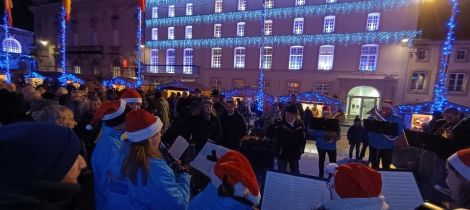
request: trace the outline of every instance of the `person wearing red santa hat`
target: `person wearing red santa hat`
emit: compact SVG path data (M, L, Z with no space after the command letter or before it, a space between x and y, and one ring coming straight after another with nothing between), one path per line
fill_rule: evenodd
M120 99L126 101L127 103L127 107L128 107L132 110L140 109L141 106L143 102L142 97L139 93L139 92L134 89L124 89L120 97Z
M349 163L339 166L333 163L327 166L327 170L333 175L330 179L328 186L330 192L331 200L325 202L318 207L317 210L340 210L344 209L355 210L385 210L390 208L381 194L382 186L382 179L380 173L362 164L356 163Z
M204 190L192 199L188 207L188 210L217 210L221 209L228 210L251 210L258 206L261 196L260 191L256 177L248 160L239 152L234 150L230 150L219 159L214 167L211 176L211 184L208 184Z
M470 147L459 151L448 158L447 163L448 175L446 181L449 188L452 199L456 202L453 203L453 208L470 209Z
M382 169L389 169L392 162L393 153L395 145L395 141L385 137L383 134L370 132L368 133L369 145L369 160L373 168L379 168L380 162L382 162ZM387 122L396 123L398 124L398 128L397 133L399 134L403 133L404 126L403 121L401 117L393 113L393 102L390 100L384 100L381 105L380 114ZM371 120L376 120L372 114L369 118Z
M100 186L104 184L106 178L105 174L105 170L112 156L116 154L120 149L121 142L120 138L125 128L126 102L122 100L116 100L118 101L103 102L96 112L90 124L86 126L87 130L92 130L101 120L103 123L101 133L97 139L96 145L91 157L91 164L93 172L94 181L95 201L96 209L102 209L105 195Z
M103 209L115 210L142 209L152 209L185 210L188 204L190 195L189 191L190 177L187 172L174 172L167 163L164 156L159 150L163 124L159 118L144 110L138 109L130 112L126 117L126 130L125 134L126 138L122 149L117 156L113 157L107 168L106 178L107 182L103 188L107 193L106 201Z

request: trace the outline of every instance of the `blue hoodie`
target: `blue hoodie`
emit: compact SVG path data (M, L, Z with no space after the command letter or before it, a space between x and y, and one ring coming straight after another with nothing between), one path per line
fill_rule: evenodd
M247 205L228 197L223 197L219 196L216 187L210 182L205 189L200 193L193 198L189 204L188 210L252 210L253 208Z
M142 171L137 172L136 184L132 183L129 178L121 176L122 163L127 154L129 144L125 143L123 148L117 156L113 157L106 171L106 182L102 189L106 194L106 198L103 209L108 210L116 210L145 209L154 210L158 209L165 210L185 210L188 204L190 195L189 184L190 186L190 176L186 173L182 173L175 175L173 171L167 164L165 160L154 158L149 158L149 172L146 185L143 184Z
M379 149L393 149L395 141L393 141L386 139L383 135L383 134L369 132L368 134L369 144L371 147ZM398 127L399 131L403 130L404 128L403 121L401 117L392 113L387 117L385 117L386 120L390 122L398 123Z
M94 182L95 202L95 206L97 210L103 209L103 205L105 193L102 189L106 179L105 172L106 168L110 161L113 156L119 151L121 146L121 142L120 138L123 132L103 124L101 134L98 138L96 146L92 154L91 161L92 168L93 172Z

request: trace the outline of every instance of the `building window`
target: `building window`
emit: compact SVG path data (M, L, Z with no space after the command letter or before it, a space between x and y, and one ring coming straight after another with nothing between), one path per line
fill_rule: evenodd
M410 90L419 91L424 90L425 88L427 76L427 73L425 72L414 72L412 75L411 81Z
M158 49L151 49L150 54L150 72L154 73L158 73L158 62L159 58L158 53Z
M468 56L468 50L466 49L460 49L456 50L455 58L455 62L467 62Z
M175 5L169 5L168 8L168 17L174 17L175 15Z
M175 38L174 35L174 27L168 27L168 38L169 40L173 40Z
M119 40L119 31L117 30L113 30L113 36L112 40L113 46L119 46L120 41ZM78 34L76 33L74 33L74 42L75 46L78 46Z
M234 51L234 68L245 68L245 57L246 49L243 47L236 47Z
M273 27L273 21L271 20L265 20L264 25L264 35L272 35Z
M192 39L192 26L186 26L185 29L185 39Z
M326 3L333 3L337 2L337 0L326 0Z
M211 68L221 68L222 60L222 48L212 48L211 64Z
M222 24L214 24L214 37L218 38L222 37Z
M315 88L315 92L316 91L324 95L328 95L331 88L330 84L324 83L318 83L320 84L316 84Z
M245 11L246 9L246 0L238 0L238 11Z
M423 49L419 49L417 53L417 61L420 62L428 62L429 60L429 50Z
M291 70L298 70L302 68L303 56L303 46L294 46L290 47L289 68Z
M166 56L166 72L169 73L175 73L175 66L176 62L175 53L175 49L167 49Z
M266 69L270 69L272 68L272 64L273 48L271 47L264 47L264 50L263 48L261 49L260 64L260 68Z
M263 89L266 91L270 89L270 82L265 80L263 82Z
M245 22L238 22L237 25L237 36L244 36L245 34Z
M221 86L221 80L217 78L211 78L210 81L210 85L211 89L220 90Z
M296 18L294 19L293 34L303 34L303 28L304 22L304 18Z
M287 83L288 89L288 94L296 94L300 92L300 83L298 82L289 82Z
M158 18L158 7L152 7L152 18Z
M274 0L264 0L264 7L267 8L273 8L274 6Z
M372 13L368 14L367 22L367 26L366 30L369 31L375 31L379 30L380 14L381 13Z
M324 46L320 46L319 52L318 69L319 70L332 70L333 66L334 56L334 51L335 47L332 45L322 45Z
M81 70L80 66L73 66L73 70L74 74L81 74Z
M245 80L240 79L237 79L233 80L233 88L239 88L237 89L243 88L247 85L246 84Z
M378 45L363 45L361 49L361 53L359 70L366 71L375 71L376 69L377 60L378 56Z
M222 13L223 11L223 0L215 0L215 11L213 12L218 13Z
M300 6L305 5L305 0L295 0L295 4L296 6Z
M152 35L151 36L152 40L158 40L158 28L152 28Z
M121 75L121 70L119 66L114 66L112 67L113 73L113 78L118 77L122 76Z
M187 3L186 6L186 15L189 16L193 15L193 3Z
M21 45L19 41L13 38L7 38L2 41L2 48L4 52L15 53L22 53L22 49Z
M324 19L324 25L323 32L326 33L333 33L335 29L335 16L326 16Z
M464 73L450 73L447 87L447 91L452 92L463 92L465 89L465 85L466 74Z
M193 68L193 49L191 48L186 48L185 50L184 48L184 53L183 58L184 56L183 63L184 67L183 69L183 73L186 74L192 74Z

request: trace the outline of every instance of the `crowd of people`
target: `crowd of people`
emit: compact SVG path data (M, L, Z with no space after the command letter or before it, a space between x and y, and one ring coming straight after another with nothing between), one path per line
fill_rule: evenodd
M208 98L197 89L189 93L173 94L166 99L160 90L147 91L132 89L117 91L92 83L76 88L71 85L62 87L45 84L36 87L26 86L17 89L14 83L0 85L0 168L0 209L86 209L83 204L92 201L92 209L250 209L258 208L262 196L256 175L250 162L240 151L242 138L248 134L249 128L246 118L250 116L250 106L239 100L226 99L215 89ZM381 194L381 176L376 170L381 160L382 168L389 169L391 164L394 144L383 135L365 132L358 118L348 132L348 139L351 145L350 154L356 149L356 159L365 158L365 145L370 147L369 158L372 168L359 163L349 163L337 166L324 167L327 154L331 164L336 162L336 145L341 136L340 131L328 131L311 129L308 122L315 116L310 108L304 109L293 94L288 103L276 107L270 115L273 119L274 128L270 135L276 144L274 152L279 170L300 174L299 161L304 152L308 135L315 139L319 157L319 178L328 175L331 200L322 204L318 209L363 209L368 206L372 209L389 209ZM450 173L443 182L448 186L457 207L470 208L468 192L470 188L470 151L464 143L444 149L439 157L448 161L439 166ZM228 148L229 152L217 158L210 177L187 166L208 141ZM189 145L180 160L174 160L166 149L179 136L185 138ZM396 122L402 130L403 125L398 116L394 114L391 102L386 100L381 107L382 116L388 121ZM459 118L453 119L453 109L445 109L444 116L448 123L459 122ZM449 139L459 139L463 131L447 129ZM332 109L326 106L322 110L322 117L329 120L332 116ZM92 186L81 182L79 177L92 176ZM92 195L84 194L86 188L92 188ZM363 147L359 153L361 143Z

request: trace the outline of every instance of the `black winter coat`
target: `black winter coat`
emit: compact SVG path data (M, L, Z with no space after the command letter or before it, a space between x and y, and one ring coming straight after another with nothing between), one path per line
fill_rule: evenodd
M304 125L302 121L297 119L294 123L294 126L292 126L287 122L284 119L281 124L276 127L275 140L275 154L279 158L285 160L291 161L296 160L300 160L301 156L304 151L306 143L306 138Z
M363 143L367 142L367 133L362 126L356 127L357 126L353 126L349 128L347 133L347 137L350 144L353 143Z
M241 138L247 134L247 125L242 115L237 111L235 111L233 115L228 115L228 113L225 113L220 119L223 133L222 136L221 140L219 144L230 149L237 150L239 150L241 145L240 142Z

